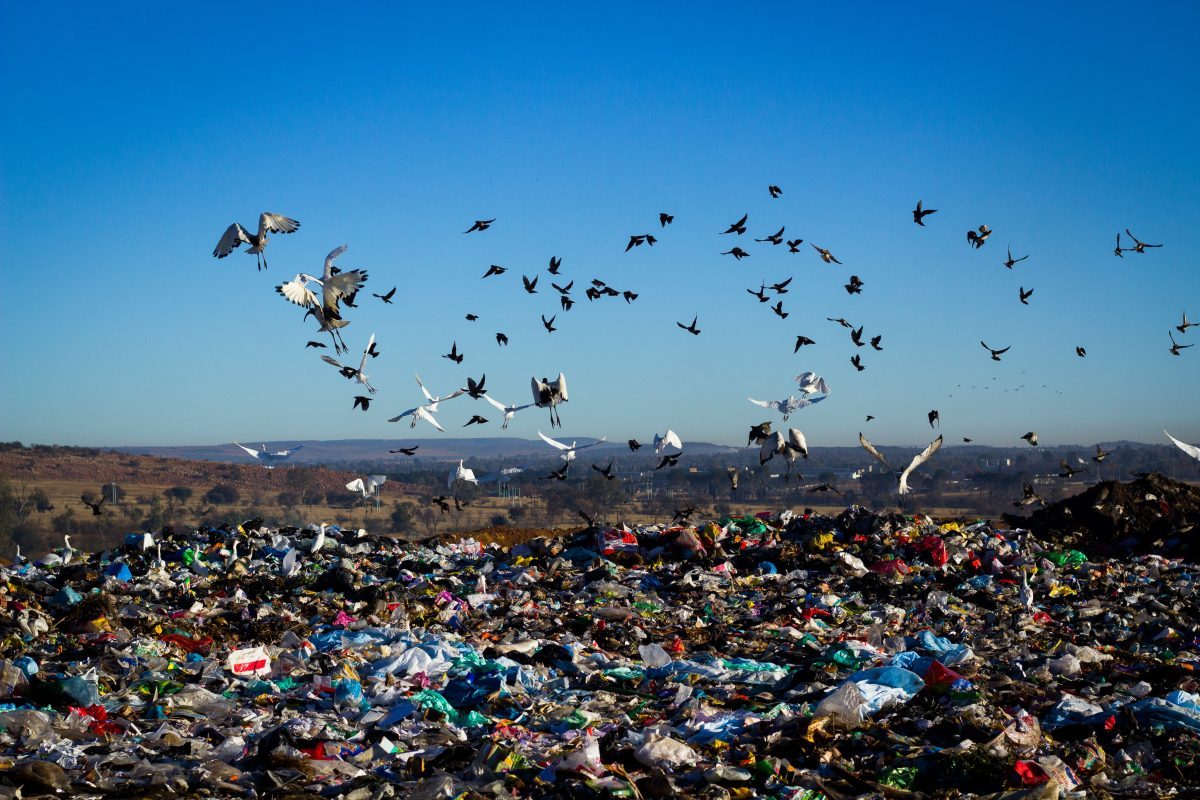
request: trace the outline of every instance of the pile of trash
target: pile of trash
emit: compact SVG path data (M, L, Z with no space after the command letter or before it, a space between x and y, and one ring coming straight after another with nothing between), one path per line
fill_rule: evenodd
M130 535L123 549L89 555L67 548L39 560L0 568L0 797L51 795L76 797L451 798L723 798L982 797L1005 798L1194 796L1200 789L1200 643L1195 595L1200 566L1155 554L1108 559L988 522L882 515L854 506L835 517L786 512L671 526L596 528L504 546L476 541L405 543L332 527L270 531L254 522L224 529Z

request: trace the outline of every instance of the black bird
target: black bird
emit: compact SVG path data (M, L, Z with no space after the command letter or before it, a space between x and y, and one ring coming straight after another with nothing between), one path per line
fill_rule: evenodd
M602 474L606 479L611 481L616 477L613 471L613 463L611 460L606 467L602 468L595 464L591 465L592 469Z
M1200 323L1190 322L1188 321L1185 310L1182 315L1182 319L1181 324L1175 327L1176 330L1182 334L1185 334L1188 328L1200 326Z
M741 235L746 232L746 228L745 224L748 218L748 214L746 214L738 221L734 223L725 231L721 234L727 234L734 233Z
M866 368L861 364L861 359L860 355L856 354L850 359L853 366L860 372Z
M1015 264L1027 259L1029 256L1027 255L1023 257L1014 259L1011 252L1011 247L1009 247L1007 251L1007 259L1003 265L1011 270Z
M577 513L590 529L598 527L597 521L595 517L588 514L582 510L577 509Z
M493 222L494 224L495 218L487 220L476 220L472 226L468 230L463 232L464 234L479 231L483 231L488 229Z
M803 335L798 335L794 349L794 353L798 351L802 346L815 344L815 341Z
M992 232L988 226L981 224L978 228L978 233L974 230L968 230L966 237L970 245L977 249L981 248Z
M913 213L914 222L923 227L924 225L923 219L924 217L937 212L937 209L922 209L922 200L918 200L917 205Z
M830 263L843 264L839 260L834 257L830 250L822 248L810 243L810 244L821 256L825 263Z
M548 321L543 314L541 318L542 323L548 333L552 333L557 330L553 325L553 324L557 316L552 316Z
M676 509L672 518L672 522L679 521L686 522L697 513L697 509L691 505L682 510Z
M600 298L602 295L600 291L593 287L589 287L585 293L589 300L592 301Z
M368 410L371 401L371 397L359 396L355 396L352 408L361 407L364 412Z
M328 348L324 343L310 340L306 343L305 348Z
M566 295L560 295L560 305L564 311L569 311L576 301L575 301ZM596 290L590 289L588 291L589 295ZM599 296L597 292L597 297Z
M1135 237L1128 228L1125 232L1134 242L1135 246L1131 251L1144 254L1147 247L1154 248L1158 248L1163 246L1163 244L1150 244L1142 242Z
M1092 460L1098 464L1103 462L1111 453L1111 451L1106 451L1102 450L1101 445L1096 445L1096 455L1092 457Z
M694 335L698 335L701 331L696 326L698 316L693 319L689 326L682 325L684 324L678 321L677 324L680 328L693 334Z
M622 291L622 295L627 303L631 303L632 301L637 299L638 294L628 290Z
M465 507L469 506L469 501L463 501L458 498L458 496L454 496L453 498L456 511L461 511Z
M1027 301L1030 296L1034 293L1034 288L1027 291L1023 287L1019 287L1019 296L1021 304L1029 305Z
M591 282L592 286L598 289L606 286L606 282L602 280L598 279L592 279Z
M865 421L868 422L876 418L875 417L874 415L867 414L869 415L866 415Z
M973 441L971 438L967 437L963 437L963 442L965 443L969 443Z
M772 311L778 316L782 319L786 319L789 315L788 312L783 311L783 302L781 299L776 305L772 307Z
M998 350L989 347L986 343L981 340L980 344L991 353L991 359L998 362L1001 361L1000 356L1001 355L1009 350L1011 346L1006 347Z
M1060 462L1060 470L1059 477L1066 478L1071 478L1073 475L1085 471L1083 470L1072 466L1063 458Z
M408 456L413 456L418 448L419 450L419 445L415 445L409 448L400 448L396 450L390 450L389 453L396 454L402 454Z
M482 399L486 394L485 383L487 374L483 374L477 383L473 378L468 377L467 382L466 393L474 399Z
M507 268L498 265L492 264L482 277L485 278L494 275L500 275L507 271Z
M771 185L767 188L772 198L776 198L776 199L782 195L782 190L779 186L775 185Z
M555 283L551 282L552 288L553 288L563 295L567 295L573 287L573 280L564 286L560 286Z
M554 275L558 275L562 262L561 258L551 256L549 263L548 272Z
M748 257L750 254L739 247L734 247L729 251L721 252L722 255L733 255L737 261L745 257Z
M1195 346L1191 344L1185 345L1178 345L1173 338L1173 334L1168 330L1172 345L1170 349L1171 355L1180 356L1180 350Z
M372 339L369 344L366 353L373 358L380 356L380 351L378 350L377 343Z
M1086 349L1083 347L1078 346L1074 349L1078 357L1086 357Z
M939 413L936 409L928 412L928 419L931 429L934 428L935 420L940 427L940 417Z
M771 423L767 421L751 427L749 432L747 446L754 444L762 444L771 434Z
M625 251L626 252L636 246L641 246L646 240L646 235L631 235Z
M778 232L761 239L755 239L756 242L769 242L774 245L782 244L785 227L781 227Z
M1038 436L1036 432L1030 431L1019 438L1026 440L1031 446L1038 446Z
M606 295L612 297L620 296L620 292L612 287L607 286L600 291Z
M789 252L793 253L797 253L801 252L799 248L800 245L803 244L804 239L796 239L792 240L788 240L786 243L789 248Z
M549 475L545 476L545 479L564 481L565 479L571 462L567 460L559 469L551 471Z
M387 304L392 304L392 298L396 291L396 287L393 287L392 289L383 295L372 293L372 295L380 299Z
M352 308L356 308L355 301L358 291L357 289L341 298L341 302L345 305Z
M443 515L450 510L448 499L444 494L431 499L431 502L439 507Z
M1116 246L1114 250L1114 254L1118 257L1123 257L1122 253L1123 254L1127 249L1121 247L1120 235L1119 231L1116 237Z
M463 425L464 428L473 424L485 424L489 421L487 419L479 415L473 415L468 422Z
M472 313L468 313L464 318L468 321L476 321L479 319L478 315Z
M642 445L635 439L630 439L627 443L631 451L632 452L636 452Z
M759 302L764 303L769 302L769 296L765 292L765 286L760 286L760 289L756 291L748 288L746 291L759 300Z
M674 220L674 216L663 212L659 214L659 218L661 227L665 228L669 224L671 224Z
M870 338L870 343L873 349L877 351L882 351L883 349L881 346L882 334Z
M659 463L655 468L656 471L666 466L673 466L677 465L681 454L665 454Z
M849 294L861 294L861 290L864 283L857 275L852 275L848 284L844 285L844 287Z
M807 487L806 491L809 493L826 492L832 492L840 496L843 494L835 487L826 483Z
M851 331L851 338L854 344L859 347L865 346L862 340L863 327L861 326Z
M463 360L463 354L461 354L457 351L456 342L453 342L451 351L447 354L443 354L443 357L447 358L458 364L461 364Z
M539 276L536 276L531 280L525 276L522 276L522 280L526 291L531 294L536 293L536 287Z
M502 346L506 346L509 340L506 334L502 332L498 332L495 336L498 345Z
M827 318L828 321L836 322L843 327L852 329L854 326L849 322L843 318Z
M1022 499L1013 503L1014 507L1024 507L1038 502L1045 507L1045 501L1037 494L1032 485L1028 482L1023 482L1023 495Z
M789 277L788 279L779 283L773 284L770 288L774 291L779 294L787 293L788 291L787 286L792 282L793 278Z
M102 516L100 509L104 503L106 498L102 496L99 501L94 503L88 500L86 496L81 496L81 502L91 508L93 516Z

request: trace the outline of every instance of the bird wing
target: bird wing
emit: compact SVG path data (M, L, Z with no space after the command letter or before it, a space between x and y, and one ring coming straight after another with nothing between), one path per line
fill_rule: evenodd
M358 371L360 375L362 374L371 350L375 343L375 336L373 332L369 338L368 343L364 350Z
M434 399L422 382L418 374L414 373L414 375L419 386L427 401L432 402Z
M751 397L747 397L749 401L757 405L765 408L772 409L778 405L774 402L770 401L765 401L757 400Z
M573 449L577 450L582 449L600 444L606 442L606 437L601 437L595 441L582 445L576 445Z
M263 212L260 216L259 225L260 231L279 233L292 233L300 227L300 223L297 221L279 214L268 212Z
M327 363L339 369L346 368L335 359L327 355L321 355L321 359Z
M907 482L907 478L912 471L930 458L941 446L943 442L943 438L940 434L928 447L919 454L914 457L906 469L901 473L898 494L907 494L909 490Z
M508 413L508 409L504 405L493 398L490 395L484 394L483 397L486 401L498 410L504 413Z
M302 275L297 275L295 279L284 283L276 287L276 291L287 300L299 306L310 307L317 305L317 299L315 294L307 288L306 281Z
M866 451L874 457L889 470L894 471L881 452L876 449L874 445L867 440L860 432L859 435L859 443Z
M329 252L324 260L323 273L325 280L329 280L332 275L333 262L348 250L348 245L342 245Z
M546 436L539 430L538 433L539 437L548 444L560 450L568 450L572 449L571 447Z
M366 492L365 484L361 478L357 478L345 485L347 490L359 492L365 496Z
M243 243L253 243L248 233L240 224L235 222L228 227L221 237L212 254L218 258L222 258L228 255Z
M404 418L404 417L416 414L419 408L412 408L394 417L389 419L388 422L396 422Z
M804 435L799 429L793 428L789 428L788 433L788 442L790 446L800 451L803 455L807 456L807 444Z
M534 404L541 407L542 403L541 396L543 391L549 387L546 384L535 377L531 379L531 387Z
M234 442L234 444L244 450L248 454L252 457L259 458L261 452L239 444L241 443Z
M675 448L682 452L683 448L682 442L676 433L669 428L661 437L656 435L654 439L655 453L661 453L666 447L670 446Z
M420 406L416 411L416 416L427 421L441 432L445 432L445 430L438 422L429 411Z
M760 465L772 459L776 452L784 445L785 441L782 433L777 432L772 435L765 438L760 448Z
M1184 452L1193 458L1200 460L1200 446L1193 445L1180 441L1164 430L1164 432L1171 441Z
M569 399L566 380L564 374L560 372L553 386L555 388L559 398L559 402L567 402Z

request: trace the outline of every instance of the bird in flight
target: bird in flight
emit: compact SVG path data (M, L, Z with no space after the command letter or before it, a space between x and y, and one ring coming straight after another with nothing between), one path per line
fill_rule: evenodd
M1113 252L1118 257L1123 258L1123 253L1129 249L1127 248L1122 248L1120 239L1121 235L1119 231L1116 236L1116 246Z
M308 287L309 282L321 286L322 294L320 305L322 318L327 321L341 319L339 301L351 306L353 297L367 280L368 274L362 270L339 271L333 263L348 250L348 245L342 245L329 252L324 260L322 276L320 279L306 273L297 274L294 279L276 287L276 292L290 302L310 309L318 305L316 296Z
M774 284L769 287L774 291L779 294L787 293L788 291L787 286L792 282L793 278L789 277L787 280Z
M428 405L425 406L419 406L408 410L388 420L390 422L396 422L406 417L411 417L410 428L415 428L417 420L424 419L438 430L444 433L445 429L441 426L433 415Z
M419 450L419 445L415 445L409 448L401 448L394 450L389 450L389 453L394 454L402 454L408 456L413 456L418 448Z
M914 222L918 225L924 227L924 217L937 212L937 209L923 209L921 200L919 200L913 213Z
M479 415L474 415L461 427L466 427L475 424L485 424L489 421L487 419Z
M797 253L801 252L799 248L800 245L803 244L804 239L795 239L793 240L789 240L785 243L788 245L790 253Z
M1073 475L1085 471L1083 470L1072 466L1063 458L1060 462L1060 470L1059 477L1066 478L1071 478Z
M781 299L776 305L772 307L772 311L778 316L782 319L786 319L789 315L787 312L783 311L783 302Z
M443 354L442 357L447 358L458 364L462 363L464 355L457 351L456 340L452 345L451 351L447 354Z
M365 396L355 396L352 409L361 407L364 412L368 410L372 398Z
M746 228L745 224L748 218L748 214L746 214L738 221L729 226L729 228L721 234L727 234L734 233L741 235L746 232Z
M674 216L663 212L659 214L660 226L664 228L669 224L671 224L674 220Z
M775 199L779 198L783 194L782 190L779 186L775 185L769 185L768 189L770 196Z
M384 294L380 295L381 294L372 293L372 296L376 297L380 299L386 304L392 304L392 298L398 288L394 287L391 290Z
M818 247L814 244L810 245L818 252L825 263L830 263L843 264L835 257L834 257L830 250Z
M484 395L483 398L494 407L503 414L501 429L506 431L509 423L517 412L533 406L535 404L513 405L506 405L496 400L489 395Z
M874 415L867 414L869 415L866 415L865 422L868 422L876 418L875 417Z
M747 446L754 444L763 444L771 434L771 424L768 420L764 422L753 426L749 430Z
M1170 351L1172 355L1179 356L1181 349L1185 349L1194 346L1193 344L1183 345L1178 344L1173 338L1173 334L1169 331L1168 331L1171 342L1171 346Z
M1036 432L1031 431L1020 437L1021 439L1025 440L1032 446L1038 446L1038 436Z
M978 228L978 233L974 230L968 231L966 237L970 245L977 249L981 248L992 232L990 228L986 225L981 224Z
M626 443L629 447L631 452L636 452L643 445L635 439L631 439Z
M1086 349L1080 346L1076 346L1075 349L1077 356L1082 357L1086 357Z
M880 334L875 336L870 339L870 344L873 349L877 351L882 351L883 349L881 343L883 335Z
M465 317L466 321L470 321L473 322L479 319L478 315L472 313L468 313Z
M998 362L1001 361L1001 355L1009 350L1011 346L1006 347L1002 349L994 349L989 347L986 343L981 340L980 344L991 353L991 359Z
M1133 240L1135 245L1132 249L1133 252L1145 254L1145 248L1158 248L1163 246L1163 244L1150 244L1140 241L1131 233L1129 229L1125 229L1125 233Z
M656 471L664 467L677 465L682 454L678 453L679 454L667 454L663 455L659 463L655 468Z
M499 331L496 335L496 340L499 346L506 346L509 342L507 335Z
M91 508L93 516L102 516L100 509L104 503L106 498L102 496L101 497L98 502L92 502L88 500L87 496L81 496L81 502Z
M1093 461L1097 463L1102 463L1111 453L1111 451L1104 451L1100 445L1096 445L1096 454L1092 458Z
M549 263L548 272L554 275L558 275L562 263L562 259L557 257L551 256Z
M863 340L862 342L863 327L861 326L851 331L851 338L854 344L859 347L865 346Z
M569 311L576 302L567 295L560 295L560 305L564 311ZM591 293L596 290L588 288L588 296L591 297ZM597 298L599 295L597 292Z
M835 322L839 324L843 327L853 329L853 325L843 318L827 318L827 321L831 321Z
M849 283L844 285L844 287L849 294L861 294L863 282L857 275L852 275Z
M756 242L769 242L774 245L778 245L782 244L785 227L781 227L778 232L761 239L755 239Z
M1029 297L1031 297L1035 290L1031 288L1030 290L1026 291L1023 287L1019 287L1019 299L1022 304L1029 305L1028 301Z
M747 289L746 291L758 299L760 303L764 303L769 302L769 297L765 292L765 286L760 286L759 290Z
M487 220L476 220L472 226L467 230L463 232L465 234L473 232L487 230L495 220L494 218Z
M928 419L931 429L934 428L934 424L936 421L940 427L940 417L939 413L936 409L928 412Z
M696 326L698 316L696 316L690 324L686 326L681 322L676 323L680 328L694 335L698 335L701 331Z
M815 341L808 337L802 335L798 335L796 341L794 349L794 353L798 351L802 346L815 344Z
M561 452L563 459L568 463L576 458L576 451L600 444L606 441L605 436L599 439L590 443L579 445L574 441L569 445L546 436L538 430L538 436L545 442Z
M739 247L734 247L729 251L721 252L722 255L733 255L737 261L745 257L748 257L750 254Z
M482 277L483 279L493 275L500 275L507 271L507 268L498 265L492 264Z
M628 304L637 299L638 294L628 290L626 290L621 293L623 297Z
M865 368L862 364L860 355L856 354L849 359L856 370L862 372Z
M903 495L909 493L908 478L911 473L936 453L943 443L943 438L940 434L935 440L920 453L914 457L908 466L899 474L898 494ZM890 471L896 472L883 455L859 432L859 443L868 453L874 457Z
M609 464L606 467L602 468L598 465L594 464L590 465L592 469L598 472L608 480L612 480L616 478L613 468L613 461L610 460Z
M655 237L649 234L644 234L642 235L631 235L625 251L627 252L634 247L644 244L651 246L653 246L657 241Z
M543 314L541 316L541 320L544 327L548 333L554 333L557 329L553 324L557 316L552 316L548 321Z
M321 359L327 363L338 368L342 375L348 379L353 379L367 388L370 394L376 394L377 390L369 384L369 377L364 371L367 359L374 348L375 340L373 332L363 353L358 369L340 364L337 360L327 355L322 355Z
M321 342L309 340L304 347L309 348L327 348L327 345Z
M1186 309L1182 315L1182 321L1180 325L1176 326L1176 330L1182 334L1186 333L1188 328L1200 326L1200 323L1190 322L1189 321L1186 315Z
M564 286L560 286L552 281L551 286L562 295L567 295L571 290L573 286L574 281L573 280Z
M1030 256L1028 255L1014 259L1011 252L1011 247L1009 247L1007 251L1007 259L1003 265L1011 270L1015 264L1025 260Z
M1164 434L1181 450L1193 458L1200 460L1200 446L1192 445L1177 439L1164 430Z
M1013 503L1016 508L1024 507L1035 503L1039 503L1045 507L1045 502L1035 491L1031 483L1027 482L1023 482L1023 495L1022 499Z
M270 233L290 233L295 231L301 226L298 221L276 213L264 212L260 216L257 234L252 235L242 226L236 222L230 225L221 237L213 252L214 256L219 259L227 256L243 243L250 245L246 253L256 255L259 271L268 267L264 252Z

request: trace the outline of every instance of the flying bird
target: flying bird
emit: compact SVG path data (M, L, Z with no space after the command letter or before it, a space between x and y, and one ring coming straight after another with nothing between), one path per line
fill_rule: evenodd
M844 287L849 294L861 294L862 288L864 285L863 281L856 275L852 275L849 283L844 285Z
M629 439L627 444L631 452L636 452L643 445L635 439Z
M1195 459L1200 460L1200 446L1192 445L1177 439L1164 430L1164 434L1181 450L1188 455Z
M85 494L84 496L81 496L81 502L90 508L91 508L93 516L102 516L101 507L104 503L106 498L102 495L98 502L90 502Z
M230 225L222 235L213 251L213 255L218 259L226 257L243 243L250 245L246 253L256 255L259 270L267 268L267 264L264 250L269 240L268 234L273 233L287 234L295 231L301 226L298 221L275 213L263 212L260 216L257 234L252 235L242 226L236 222Z
M754 444L762 444L771 434L771 424L768 420L764 422L753 426L749 430L747 446Z
M913 471L928 460L941 446L944 438L940 435L920 453L914 457L907 467L899 475L898 494L903 495L909 493L908 478ZM890 471L895 472L882 454L859 432L859 444Z
M779 283L773 284L770 288L778 294L788 293L787 286L792 282L793 278L789 277L788 279Z
M1025 260L1029 257L1028 255L1014 259L1011 252L1011 247L1009 247L1007 251L1007 259L1003 265L1011 270L1015 264Z
M375 343L374 335L372 332L367 346L364 350L360 363L357 369L340 364L337 360L325 355L320 356L323 361L338 368L344 378L355 380L366 387L370 394L376 394L377 390L369 384L369 377L364 371L366 362Z
M1128 228L1124 232L1134 241L1135 245L1132 249L1133 252L1144 254L1147 247L1152 248L1158 248L1163 246L1163 244L1148 244L1137 239Z
M935 428L934 427L934 423L937 422L940 428L940 416L938 410L934 409L934 410L929 411L927 416L931 429Z
M304 348L327 348L327 345L321 342L309 340L306 344Z
M765 285L759 288L758 290L748 289L746 291L758 299L760 303L764 303L769 302L769 297L765 292Z
M674 216L663 212L659 214L660 226L664 228L669 224L671 224L674 220Z
M1080 346L1076 346L1075 349L1077 356L1082 357L1086 357L1086 349Z
M867 414L869 415L866 415L865 422L868 422L876 418L875 417L874 415Z
M592 469L598 472L610 481L616 478L613 468L613 461L610 460L609 464L606 467L602 468L598 465L594 464L590 465Z
M799 245L803 244L804 239L795 239L793 240L789 240L785 243L788 245L790 253L800 253Z
M860 355L856 354L850 358L850 360L853 366L860 372L866 368L862 364Z
M768 242L774 245L778 245L782 244L785 227L781 227L779 231L764 238L754 240L757 242Z
M322 306L318 304L309 307L305 314L305 319L309 316L313 316L319 323L318 332L329 333L334 344L336 353L341 354L348 353L349 349L341 335L340 329L350 324L348 320L328 318L324 313ZM321 347L325 347L322 343Z
M829 385L823 377L811 371L806 371L797 375L794 379L799 385L799 391L805 396L816 393L827 395L831 393Z
M1034 503L1039 503L1045 507L1045 502L1035 491L1031 483L1027 482L1023 482L1023 494L1022 499L1013 503L1014 506L1019 508L1028 506Z
M548 333L554 333L557 329L553 324L557 316L552 316L548 321L543 314L541 317L541 321L544 327Z
M553 275L558 275L562 264L562 258L552 256L549 261L548 272Z
M487 230L495 220L494 218L487 220L476 220L472 226L467 230L463 232L465 234L473 232Z
M697 335L702 331L696 327L696 324L698 317L694 317L693 321L689 325L685 326L681 321L676 323L680 328L693 334L693 335Z
M573 280L564 286L560 286L552 281L551 286L562 295L566 295L570 292L573 287Z
M1085 471L1083 470L1072 466L1063 458L1060 462L1060 470L1059 477L1066 478L1071 478L1073 475Z
M637 299L638 294L628 290L624 290L622 293L623 297L628 304Z
M426 421L438 430L444 433L445 429L440 425L427 406L419 406L408 410L388 420L390 422L397 422L406 417L411 417L410 428L415 428L417 421L422 419Z
M489 395L484 395L483 398L494 407L503 414L503 418L501 428L506 431L509 423L515 414L515 413L533 406L533 403L520 405L508 405L498 402Z
M681 454L668 454L663 456L659 463L655 468L656 471L668 466L674 466L678 464Z
M1098 464L1103 462L1111 453L1111 451L1104 451L1100 445L1096 445L1096 454L1091 459Z
M1200 323L1190 322L1189 321L1186 315L1186 309L1182 315L1182 323L1174 328L1182 334L1185 334L1188 328L1200 326Z
M730 251L721 252L722 255L733 255L736 260L740 260L745 257L748 257L750 254L739 247L734 246Z
M566 294L560 296L560 305L564 311L570 311L571 307L576 303ZM587 292L591 299L591 293L596 290L588 289ZM597 297L599 296L597 292Z
M843 264L835 257L834 257L830 250L818 247L814 244L810 245L818 252L825 263L830 263Z
M1019 287L1019 299L1022 304L1029 305L1028 298L1031 297L1035 290L1031 288L1030 290L1026 291L1023 287Z
M1038 436L1036 432L1029 431L1024 435L1019 438L1026 440L1031 446L1038 446Z
M864 346L864 342L862 341L863 327L861 326L851 331L851 338L854 344L858 347Z
M1171 342L1171 346L1170 351L1172 355L1179 356L1181 349L1185 349L1194 346L1193 344L1183 345L1178 344L1174 339L1171 331L1168 331Z
M494 335L499 346L506 346L509 340L506 334L499 332Z
M1121 235L1119 231L1116 237L1116 246L1114 250L1114 255L1123 258L1123 252L1129 249L1125 248L1122 248L1120 238Z
M767 187L771 197L777 199L783 194L782 190L779 186L775 185L771 185Z
M458 364L462 363L464 355L457 351L456 340L452 345L451 351L447 354L443 354L443 357L448 359Z
M471 313L465 315L465 320L473 322L479 319L478 315Z
M601 444L606 441L606 436L594 441L583 445L579 445L574 441L569 445L546 436L538 430L538 436L545 442L560 451L562 457L565 461L569 462L575 459L577 451L589 447Z
M368 410L372 398L365 396L355 396L352 409L361 407L364 412Z
M802 346L815 344L815 341L808 337L802 335L798 335L796 341L794 349L794 353L798 351Z
M551 471L548 475L544 476L546 479L550 479L564 481L570 466L571 462L567 460L559 469Z
M394 450L389 450L389 453L396 454L402 454L408 456L413 456L418 448L419 450L419 445L415 445L409 448L401 448Z
M332 320L340 319L339 301L352 306L353 298L368 278L367 272L362 270L341 271L334 266L334 262L348 250L348 245L341 245L328 253L324 260L322 276L318 278L306 273L297 274L294 279L276 287L276 291L287 300L302 307L313 307L318 305L316 295L307 287L310 282L321 287L322 295L320 304L324 318Z
M778 316L782 319L786 319L789 315L789 314L783 310L783 303L781 299L776 305L772 307L772 311Z
M485 278L495 275L500 275L507 271L507 268L498 265L492 264L482 277Z
M729 228L721 234L727 234L734 233L741 235L746 232L746 228L745 224L748 218L748 214L746 214L738 221L729 226Z
M832 321L837 323L843 327L852 329L854 326L843 318L825 318L829 321Z
M474 415L461 427L467 427L474 424L485 424L489 421L487 419L479 415Z
M991 353L991 359L998 362L1001 361L1000 356L1011 348L1011 345L1002 349L994 349L989 347L986 343L981 340L980 344Z
M470 377L467 378L467 387L458 391L464 392L472 398L477 400L483 398L486 394L485 381L486 383L486 374L485 374L477 381Z
M801 409L815 404L825 399L827 396L819 396L812 399L799 399L790 395L787 399L778 401L767 401L757 400L751 397L747 399L753 403L764 408L773 409L782 414L782 418L785 422L791 414Z
M937 212L937 209L923 209L921 200L919 200L913 212L913 219L916 224L924 227L924 217Z
M441 402L456 398L467 392L467 390L462 388L458 389L446 396L435 396L430 393L421 380L419 374L414 373L414 377L420 389L426 400L425 408L432 412L438 411Z
M981 224L978 228L978 233L974 230L967 231L966 237L970 245L977 249L981 248L992 232L988 226Z
M252 457L264 463L268 469L273 468L274 463L284 461L292 455L302 449L303 445L298 445L292 448L278 451L268 451L265 444L261 445L261 449L257 450L241 445L235 441L234 444L240 448Z
M449 511L450 507L448 502L449 498L444 495L439 496L431 499L431 503L436 504L440 509L443 515Z
M647 243L647 235L631 235L625 251L626 252L636 246L640 246L644 243ZM652 247L653 242L650 242Z
M392 299L398 287L394 287L389 291L383 295L372 293L372 296L376 297L380 299L386 304L392 304Z
M564 374L560 372L556 380L552 382L544 377L540 380L531 377L531 387L534 405L540 408L549 408L550 416L552 427L561 427L561 420L557 412L557 406L569 401L567 386Z
M535 276L531 281L527 276L522 276L522 280L524 285L525 291L530 294L537 293L536 288L539 276Z
M875 336L870 339L870 344L873 349L877 351L882 351L881 341L884 335L880 334L880 335Z

